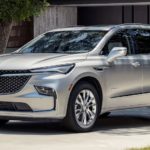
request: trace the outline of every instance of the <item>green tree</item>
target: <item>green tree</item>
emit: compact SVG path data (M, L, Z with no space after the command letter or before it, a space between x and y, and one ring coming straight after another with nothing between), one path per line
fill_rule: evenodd
M37 15L44 9L47 5L48 4L46 0L0 0L0 53L4 53L7 46L7 45L11 31L13 23L14 22L18 22L22 21L29 20L32 16Z

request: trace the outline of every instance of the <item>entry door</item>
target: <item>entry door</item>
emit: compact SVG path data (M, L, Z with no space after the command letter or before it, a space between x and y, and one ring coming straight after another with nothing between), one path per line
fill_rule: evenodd
M143 61L143 99L142 97L144 104L142 105L149 106L150 106L150 54L146 54L148 55L142 55Z
M104 78L105 76L107 95L108 101L106 105L109 105L106 107L113 108L129 108L134 106L136 107L142 104L141 98L142 94L142 61L141 56L132 54L133 49L131 46L130 39L128 34L126 34L126 31L121 31L117 33L108 41L108 42L102 51L104 55L108 55L112 48L117 47L127 47L128 52L127 56L121 57L117 59L104 70Z
M134 33L134 36L133 36L135 43L136 47L135 45L135 54L140 56L142 60L143 69L142 70L142 86L143 96L141 100L142 101L142 105L145 106L150 106L150 29L143 28L138 31L139 32Z
M116 60L116 61L107 68L105 70L105 77L107 89L108 103L109 107L116 108L129 108L134 106L136 107L142 104L142 97L141 99L142 93L142 62L140 57L125 56Z

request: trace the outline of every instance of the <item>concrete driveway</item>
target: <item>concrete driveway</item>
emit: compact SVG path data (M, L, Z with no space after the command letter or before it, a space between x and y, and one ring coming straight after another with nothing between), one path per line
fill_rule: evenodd
M146 108L144 109L135 109L123 111L118 111L113 113L110 117L103 119L99 119L95 127L93 132L87 133L78 134L66 132L61 125L62 124L56 123L40 122L36 123L30 122L10 122L4 127L0 129L0 150L8 150L12 149L17 150L125 150L131 147L137 147L146 146L150 145L150 119L149 115L150 113L150 109Z

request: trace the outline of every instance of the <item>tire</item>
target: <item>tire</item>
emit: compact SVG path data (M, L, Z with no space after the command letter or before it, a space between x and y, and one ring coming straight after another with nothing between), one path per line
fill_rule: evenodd
M0 127L3 127L8 121L9 120L0 120Z
M65 126L73 131L78 132L86 132L90 131L93 127L100 113L101 104L99 96L94 86L88 82L82 81L83 82L79 82L73 89L70 96L68 106L66 118L65 117L64 122Z

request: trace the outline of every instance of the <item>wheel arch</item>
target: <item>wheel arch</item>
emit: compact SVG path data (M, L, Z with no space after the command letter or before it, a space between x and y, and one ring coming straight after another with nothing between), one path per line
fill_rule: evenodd
M100 103L100 112L101 112L103 100L103 96L102 87L100 83L96 77L90 76L84 76L82 77L77 80L76 81L73 85L72 90L71 88L70 96L71 94L71 93L73 90L79 83L84 81L89 83L93 85L95 88L98 94Z

